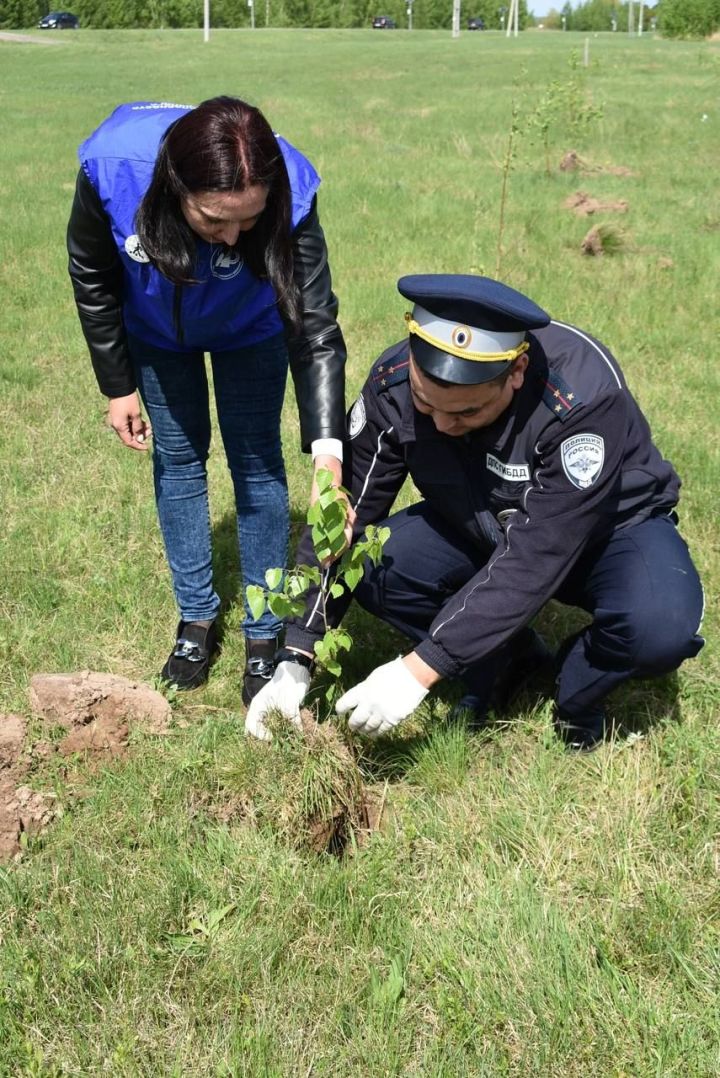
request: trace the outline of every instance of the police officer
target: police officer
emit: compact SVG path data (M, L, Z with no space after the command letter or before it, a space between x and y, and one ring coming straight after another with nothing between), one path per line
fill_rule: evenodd
M555 731L571 749L592 750L607 733L604 697L624 680L668 674L701 649L702 588L686 545L676 528L679 477L654 445L648 425L610 351L586 332L555 320L525 296L497 281L477 276L421 275L401 278L398 291L414 305L406 317L409 337L385 351L375 364L350 414L344 478L356 512L355 533L382 520L392 529L379 568L368 565L355 596L362 606L406 634L416 645L409 653L379 667L338 701L337 712L349 714L349 728L366 735L386 734L409 715L439 680L462 675L479 716L486 712L497 670L535 660L539 649L527 626L550 598L584 609L593 621L562 645L557 656ZM250 734L267 737L266 717L275 708L295 720L310 679L314 641L323 633L314 595L310 595L304 617L291 621L273 678L252 703L245 726ZM406 476L410 475L423 500L387 518ZM350 600L345 596L331 604L330 617L336 624ZM300 563L313 557L307 534L297 555Z

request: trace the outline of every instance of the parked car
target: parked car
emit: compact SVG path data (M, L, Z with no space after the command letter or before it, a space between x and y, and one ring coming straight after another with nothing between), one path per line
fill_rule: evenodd
M372 26L375 29L396 29L397 27L396 22L391 18L387 16L378 16L373 19Z
M467 25L467 29L473 31L480 31L485 30L485 23L483 17L472 17L468 19Z
M38 28L43 29L79 29L79 18L70 12L50 12L38 21Z

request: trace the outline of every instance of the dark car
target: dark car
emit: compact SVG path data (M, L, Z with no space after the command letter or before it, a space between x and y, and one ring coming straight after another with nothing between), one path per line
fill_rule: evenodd
M396 29L397 27L396 22L391 18L387 16L378 16L373 19L372 27L375 29Z
M38 28L43 29L79 29L79 20L77 16L68 12L50 12L41 19L38 24Z
M467 29L473 31L480 31L485 30L485 23L483 17L472 17L468 19Z

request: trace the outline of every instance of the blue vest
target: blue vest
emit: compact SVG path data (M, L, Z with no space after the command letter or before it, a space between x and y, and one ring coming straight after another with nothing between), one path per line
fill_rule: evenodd
M124 272L124 319L127 332L158 347L178 351L221 351L254 343L279 333L282 329L274 288L253 275L237 254L197 238L197 277L200 283L182 288L182 345L178 343L173 321L174 286L150 264L137 239L134 220L140 202L151 180L159 145L168 126L193 107L173 104L137 102L119 106L78 149L81 165L100 198L110 222ZM308 160L284 139L276 135L288 172L292 195L292 229L307 216L321 179Z

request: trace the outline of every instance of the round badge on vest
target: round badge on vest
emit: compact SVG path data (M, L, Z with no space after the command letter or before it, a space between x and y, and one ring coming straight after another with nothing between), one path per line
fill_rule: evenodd
M149 257L146 253L137 235L133 234L125 239L124 247L125 251L130 258L136 262L144 264L150 263Z
M213 251L210 261L210 267L212 275L216 278L222 280L229 280L237 276L243 268L244 262L240 255L235 251L224 248L219 248Z

